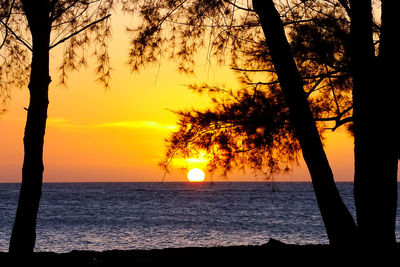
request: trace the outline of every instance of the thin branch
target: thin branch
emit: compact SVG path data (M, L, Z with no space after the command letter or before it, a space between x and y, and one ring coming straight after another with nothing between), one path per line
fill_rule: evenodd
M321 77L313 86L307 93L306 91L306 97L308 98L311 94L312 93L314 92L319 85L325 78L326 77Z
M279 82L279 80L275 80L277 81L267 82L248 82L245 84L250 85L269 85L278 84Z
M313 21L313 19L306 19L302 20L290 21L283 23L283 26L286 26L294 24L309 22Z
M60 23L53 25L55 24L52 24L52 28L56 28L66 24L70 24L72 22L76 20L84 14L85 12L89 7L87 5L81 12L73 17L69 20L60 22ZM61 14L60 17L62 14L61 12Z
M231 68L231 69L236 71L249 72L265 72L276 73L276 71L275 70L261 69L246 69L234 67Z
M27 48L31 51L33 51L32 47L21 37L16 34L6 23L1 20L0 19L0 23L4 25L8 31L10 31L15 38L19 41Z
M353 117L348 117L344 119L336 122L336 124L332 129L332 131L334 131L339 127L347 123L352 122L354 121Z
M242 7L236 4L231 2L232 1L226 0L224 1L231 5L240 10L243 10L249 12L255 12L253 9Z
M262 24L258 23L250 23L246 24L230 25L228 26L223 24L219 25L221 24L210 25L206 24L199 25L199 27L210 28L220 28L224 27L235 28L247 28L258 27ZM186 22L176 21L168 19L165 19L166 22L168 22L179 25L189 26L193 26L194 25Z
M160 21L157 26L158 29L162 26L163 22L167 20L174 12L182 6L183 6L183 4L188 0L183 0L182 2L177 5L177 6L170 10L169 11Z
M72 37L87 29L100 22L110 17L112 15L110 14L106 16L91 23L87 25L79 30L64 38L60 40L54 44L49 47L49 49L51 49L62 43L66 41Z
M57 19L69 9L74 6L75 6L75 4L80 0L75 0L75 1L70 4L70 5L63 9L60 8L60 12L59 10L58 14L53 13L54 11L54 7L57 1L52 1L52 10L51 15L50 17L51 21L55 21Z
M333 131L334 131L339 127L347 123L355 121L354 120L352 116L351 116L341 119L341 118L351 110L352 110L353 106L350 106L336 116L332 117L324 118L314 118L315 121L335 121L335 126L332 128L327 128Z
M354 107L351 106L349 107L336 116L332 117L322 118L314 118L315 121L335 121L339 122L342 117ZM342 120L348 119L346 118Z
M322 118L314 118L315 121L335 121L339 118L336 116L332 117Z
M302 79L312 79L319 78L324 77L322 78L333 77L343 77L347 74L339 74L342 73L338 70L339 71L333 71L320 74L308 76L303 76ZM338 74L339 75L334 75L334 74Z
M14 6L15 0L13 0L10 7L9 11L6 18L5 25L7 25L9 20L11 16L12 10ZM8 33L8 28L6 27L4 38L2 44L0 46L0 50L3 47L7 39Z
M330 87L332 92L335 104L336 105L337 111L336 113L339 115L341 113L340 108L340 106L337 99L333 84L331 77L332 76L328 76L329 82ZM328 69L326 65L325 67L327 72L328 72Z

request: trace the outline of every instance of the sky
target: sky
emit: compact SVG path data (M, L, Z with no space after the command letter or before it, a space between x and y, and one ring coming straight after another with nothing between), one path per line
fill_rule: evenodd
M70 73L67 86L62 86L57 83L59 61L62 47L52 50L50 56L50 73L53 81L50 85L48 117L44 151L44 182L133 182L162 181L164 173L158 165L165 151L164 139L169 137L176 128L177 116L169 110L196 109L206 108L210 103L208 98L194 93L184 86L190 83L218 85L238 89L239 84L233 71L227 66L220 66L200 53L196 63L194 76L176 72L177 64L171 60L163 59L160 64L147 66L138 73L131 73L127 61L129 37L125 31L125 26L133 22L131 18L113 14L112 19L112 28L113 36L109 43L112 72L110 89L105 89L95 81L94 65L89 61L89 67L78 72ZM20 182L23 157L23 135L26 117L25 107L29 104L28 88L14 88L11 94L12 98L7 107L7 112L0 117L0 182ZM339 129L326 135L325 148L337 181L353 181L353 141L347 133ZM163 181L187 181L186 171L195 167L204 169L205 163L197 159L185 161L177 159L175 168L165 177ZM311 181L304 162L300 159L299 166L295 166L292 172L274 177L274 181ZM212 177L213 181L265 181L264 177L255 177L251 170L234 172L227 177L222 177L217 173ZM206 181L211 179L211 175L206 172ZM177 167L188 167L185 170Z

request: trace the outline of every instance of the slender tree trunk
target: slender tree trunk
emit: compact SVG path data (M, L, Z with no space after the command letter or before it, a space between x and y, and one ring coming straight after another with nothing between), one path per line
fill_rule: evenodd
M9 252L15 254L29 254L33 252L35 243L36 233L36 222L40 199L43 175L43 151L44 139L47 115L48 99L48 87L50 82L49 71L49 57L50 25L48 1L28 1L23 1L24 11L27 17L32 37L33 50L32 55L31 71L30 82L28 86L30 94L30 101L27 116L24 139L24 160L22 170L22 181L16 215L11 237Z
M253 0L253 6L260 19L261 25L264 32L269 51L278 76L283 93L290 112L291 120L294 126L296 134L302 149L303 156L309 170L317 200L326 229L329 240L332 245L339 245L344 246L353 243L355 239L356 227L354 220L343 202L336 187L331 169L325 153L322 144L317 128L304 91L302 81L290 49L278 11L276 9L272 0Z
M398 126L398 93L399 89L395 80L396 75L393 69L398 63L399 58L396 46L397 21L395 24L398 9L386 5L390 4L399 7L398 1L382 1L382 23L379 54L377 58L373 42L371 1L350 1L351 7L352 64L353 80L353 114L354 120L355 186L354 190L358 227L361 244L377 244L381 247L395 246L395 226L397 202L397 159L398 139L396 127Z
M396 243L395 226L396 222L397 202L398 195L397 182L398 165L400 142L398 132L398 124L400 117L399 101L400 99L400 87L398 81L398 65L400 61L400 57L398 45L398 13L400 9L400 1L392 1L382 0L382 10L381 41L378 62L378 67L381 71L381 75L383 82L382 91L377 93L381 97L379 100L379 111L378 115L381 122L379 126L380 137L377 141L379 148L383 148L383 151L378 151L377 155L383 162L381 166L381 175L379 178L383 180L384 190L379 198L381 198L386 202L380 203L384 206L376 208L384 212L382 229L385 233L377 233L377 236L384 236L384 240L377 240L384 242L389 246L394 246ZM381 153L385 157L380 157Z

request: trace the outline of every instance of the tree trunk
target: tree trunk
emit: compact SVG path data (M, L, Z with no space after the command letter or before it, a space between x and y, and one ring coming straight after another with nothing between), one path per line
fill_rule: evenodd
M355 240L356 226L352 217L341 198L335 184L332 171L323 148L322 143L305 94L301 78L291 52L290 47L285 34L282 22L272 0L253 0L253 6L259 17L273 63L275 67L284 96L290 112L291 120L301 147L303 156L310 173L319 208L325 225L330 244L343 246L352 244Z
M354 120L355 186L354 190L358 227L361 244L374 244L383 247L395 245L395 226L397 203L397 160L398 138L396 129L398 120L398 89L394 68L398 63L399 58L396 46L396 19L399 4L393 3L399 1L382 1L382 22L379 57L375 57L375 50L373 42L371 1L356 1L350 1L351 7L352 64L353 80L353 114ZM388 7L389 3L398 7Z
M47 115L48 99L48 87L50 82L49 71L49 56L50 26L48 1L27 1L23 1L24 11L28 21L32 37L32 57L30 81L28 86L30 94L30 101L27 116L24 139L24 160L22 170L22 180L17 210L11 237L9 251L14 254L29 254L33 252L35 243L36 233L36 222L40 199L43 175L43 151L44 139Z

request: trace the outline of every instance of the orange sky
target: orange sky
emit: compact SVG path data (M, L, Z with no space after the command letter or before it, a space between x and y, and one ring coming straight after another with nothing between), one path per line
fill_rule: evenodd
M62 47L52 50L50 59L51 74L53 81L50 86L50 101L45 142L45 167L44 178L45 182L107 181L162 181L163 172L157 165L161 159L164 151L164 140L175 130L177 117L166 109L187 109L193 107L205 107L208 103L207 97L194 94L184 86L189 83L205 83L238 88L239 86L232 71L227 67L220 67L200 56L193 75L178 74L173 62L163 60L160 66L149 66L137 74L130 73L129 68L125 63L128 52L128 38L123 25L128 25L133 19L112 15L113 37L110 43L110 54L113 71L110 90L106 90L94 81L93 64L89 64L88 69L69 74L68 87L57 85L57 68ZM28 89L12 89L12 100L8 106L8 110L0 119L0 182L20 182L23 153L22 141L26 115L24 108L28 106ZM327 136L326 149L337 180L353 180L353 162L352 141L346 133L338 131ZM309 175L302 162L292 173L275 178L276 181L309 181ZM263 181L261 177L255 178L249 170L247 173L237 172L228 177L227 181ZM184 171L176 169L166 176L165 181L186 181L186 175ZM188 167L202 167L201 163L191 162ZM227 180L216 175L212 180Z

